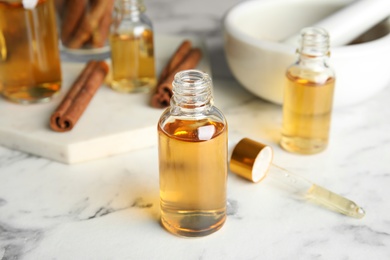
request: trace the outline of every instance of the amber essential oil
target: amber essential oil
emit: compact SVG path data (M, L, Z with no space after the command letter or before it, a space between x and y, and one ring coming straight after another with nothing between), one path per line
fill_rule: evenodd
M313 202L326 207L331 210L356 218L362 218L365 216L365 212L363 208L358 206L357 204L350 200L344 197L330 191L320 186L313 184L307 192L306 197Z
M203 236L212 233L221 228L226 218L226 211L227 151L226 145L227 141L227 129L223 123L206 120L197 121L187 120L175 120L174 122L168 123L162 128L159 123L158 134L159 134L160 184L161 212L161 224L171 232L178 235L191 236Z
M145 30L141 35L128 34L124 33L116 34L111 34L110 39L112 64L113 70L111 87L116 90L122 92L149 92L154 88L156 83L153 41L153 32L149 30Z
M285 95L283 107L283 124L281 146L288 151L306 154L310 154L319 152L325 149L328 143L334 86L334 78L329 78L322 84L314 82L293 76L289 70L287 73L287 85L285 89Z
M24 9L22 3L12 3L6 2L0 0L0 89L5 97L13 101L20 103L27 103L42 102L50 100L61 88L61 79L60 56L58 49L58 38L53 1L49 0L40 0L35 8L31 9Z
M325 29L314 27L303 28L301 35L301 43L299 48L297 49L298 57L297 61L288 68L286 74L286 81L284 94L283 111L283 118L282 137L280 143L283 148L290 152L305 154L314 154L322 151L327 147L329 136L335 79L334 72L327 62L330 55L329 35Z

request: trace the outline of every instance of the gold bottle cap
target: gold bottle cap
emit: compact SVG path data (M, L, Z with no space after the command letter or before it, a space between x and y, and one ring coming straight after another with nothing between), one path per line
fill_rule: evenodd
M230 170L240 176L253 182L258 182L265 178L273 158L273 151L271 147L258 142L252 140L248 138L244 138L236 145L232 153L230 164Z

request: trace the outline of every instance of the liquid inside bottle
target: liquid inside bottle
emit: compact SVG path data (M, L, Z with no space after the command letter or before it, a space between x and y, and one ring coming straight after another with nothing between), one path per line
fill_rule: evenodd
M285 100L283 106L283 126L281 144L283 148L289 151L305 154L310 154L319 152L325 149L328 143L334 86L334 78L329 78L323 83L318 83L296 77L294 77L289 70L287 73L287 85L285 89Z
M298 61L287 69L283 108L283 123L282 136L280 144L287 151L305 154L311 154L321 152L327 147L329 135L335 79L333 70L328 66L327 61L329 54L329 37L326 31L320 28L311 27L303 29L301 46L298 50L299 56Z
M207 74L197 70L187 70L176 73L173 83L173 95L171 99L171 107L165 110L160 119L158 125L160 183L161 219L162 225L173 234L190 237L206 236L220 229L224 223L226 218L227 151L227 123L222 113L213 105L212 96L212 80Z
M172 233L185 236L203 236L214 232L221 228L226 218L226 193L227 171L227 128L222 122L215 122L209 119L199 120L177 120L166 123L163 127L159 123L158 132L159 136L160 176L161 219L163 226Z
M113 22L111 28L110 38L112 69L112 76L111 87L120 92L149 92L155 87L156 81L154 51L154 36L152 23L146 15L143 0L117 0L114 9Z
M21 1L16 3L5 2L0 0L0 90L5 97L13 101L20 103L27 103L42 102L50 100L61 88L61 79L60 56L58 49L58 39L53 1L49 0L40 0L34 9L24 9Z
M114 34L110 36L111 52L113 70L112 81L112 88L121 92L149 92L156 84L153 43L153 32L149 30L145 30L141 35L136 35L132 33L126 33Z

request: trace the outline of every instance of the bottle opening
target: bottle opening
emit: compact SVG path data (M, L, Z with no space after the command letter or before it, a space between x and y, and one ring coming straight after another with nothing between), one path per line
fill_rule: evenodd
M212 83L211 79L207 74L197 70L186 70L180 72L175 75L173 83L173 96L172 100L174 105L177 105L181 107L201 107L212 103Z
M206 88L210 85L211 81L210 77L207 74L197 70L186 70L180 72L175 75L174 82L174 87L189 88L193 89L196 88Z
M329 35L327 31L325 29L316 27L307 27L309 28L304 28L301 32L301 46L299 50L300 53L303 54L313 56L321 56L328 55L329 53L329 49L330 45L329 40Z

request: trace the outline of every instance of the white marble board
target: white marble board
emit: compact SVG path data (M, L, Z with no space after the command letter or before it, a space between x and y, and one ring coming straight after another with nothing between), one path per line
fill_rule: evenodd
M77 76L84 67L85 63L62 62L63 82L61 94L49 103L26 105L15 104L0 98L0 145L65 163L71 164L101 158L152 146L157 142L156 126L163 109L157 109L150 106L150 94L125 94L114 91L106 86L102 86L95 95L88 107L76 125L70 132L60 133L52 131L49 127L49 118L60 102ZM201 39L193 37L187 38L177 36L157 35L155 39L156 70L160 72L174 51L185 38L192 41L193 45L201 48L204 55L198 66L200 70L210 73L210 66L206 50Z

